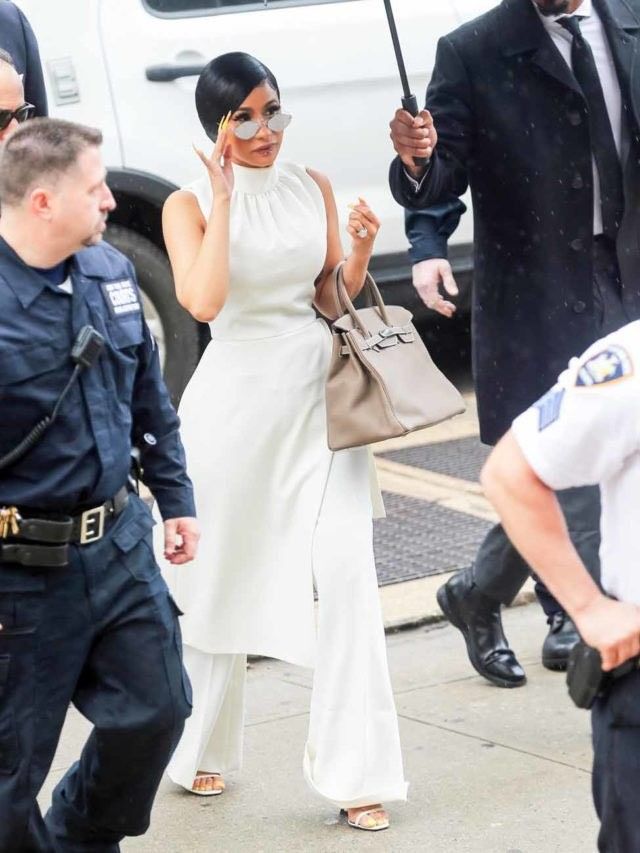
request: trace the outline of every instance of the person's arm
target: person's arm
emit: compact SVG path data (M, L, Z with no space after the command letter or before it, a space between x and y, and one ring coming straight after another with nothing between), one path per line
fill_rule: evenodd
M17 10L19 15L25 43L25 54L26 58L24 80L25 100L36 107L35 116L44 117L48 115L48 108L46 92L38 45L35 35L27 19L21 11Z
M226 302L229 289L229 229L231 196L233 188L233 173L231 161L226 148L227 131L223 129L219 132L211 158L207 158L200 150L196 152L206 168L210 178L213 194L213 203L209 218L205 220L193 194L187 191L177 191L168 198L163 209L163 233L172 268L177 298L180 304L198 321L207 322L214 320Z
M640 608L633 604L614 601L603 595L587 571L570 538L564 517L555 493L537 475L523 454L513 433L509 432L495 448L484 467L481 480L487 496L496 509L512 543L571 617L585 642L600 651L604 669L609 670L640 653Z
M456 304L444 299L439 289L441 284L448 296L457 296L458 290L451 266L447 258L448 250L447 241L459 224L460 218L466 210L466 206L459 198L453 197L446 201L428 208L414 211L405 209L405 231L410 244L409 254L413 262L412 273L413 285L426 306L449 318L456 312Z
M350 297L355 298L363 286L375 239L380 226L379 221L364 199L360 198L352 207L347 228L352 240L352 250L345 262L343 272L344 282ZM316 290L315 305L324 316L333 318L337 315L330 286L334 269L345 258L339 232L338 214L332 187L327 177L309 168L308 173L316 181L323 195L327 219L327 251L323 267L315 282ZM365 229L367 233L364 237L358 236L360 229Z
M467 170L472 148L474 121L472 90L466 69L455 47L447 36L439 40L433 75L427 91L427 108L414 118L400 109L390 124L392 141L398 155L391 164L389 177L391 192L398 203L407 208L414 209L424 208L453 196L462 196L466 190L468 182ZM417 152L425 157L426 146L416 148L421 139L430 144L431 151L429 163L425 171L416 169L413 160ZM431 121L435 127L435 134L431 128Z
M603 483L611 484L631 458L640 452L640 386L634 361L636 328L634 324L596 343L579 359L574 359L550 391L514 421L511 431L499 442L484 467L481 479L487 495L498 511L506 531L514 545L571 616L584 640L600 651L606 670L616 666L640 651L640 607L613 601L603 595L589 576L569 537L564 518L553 490Z
M192 484L186 470L186 459L179 433L180 422L171 401L162 377L157 347L145 320L142 316L143 341L138 348L138 365L132 397L132 444L140 449L143 481L156 499L165 527L165 557L174 564L186 563L195 556L199 535ZM132 266L130 272L131 281L135 281L135 274Z

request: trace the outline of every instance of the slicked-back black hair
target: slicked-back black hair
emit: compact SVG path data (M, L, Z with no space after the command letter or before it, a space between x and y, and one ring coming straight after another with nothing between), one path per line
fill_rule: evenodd
M195 93L196 108L201 123L208 137L214 141L217 136L217 130L220 120L229 112L237 109L254 88L268 82L280 96L279 88L275 77L268 67L251 55L241 52L230 52L214 58L203 70L198 80Z

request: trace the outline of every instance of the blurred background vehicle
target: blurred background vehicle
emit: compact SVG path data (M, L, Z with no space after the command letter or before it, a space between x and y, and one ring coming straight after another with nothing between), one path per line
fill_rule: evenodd
M348 204L363 195L383 222L371 268L387 301L402 304L413 311L422 333L456 341L455 330L426 310L412 288L402 212L388 191L387 174L392 154L387 125L400 100L400 84L381 0L90 0L17 0L37 34L46 78L51 115L100 127L105 133L104 155L109 171L108 181L118 203L106 237L133 260L144 295L146 315L160 346L167 382L177 401L208 339L208 328L192 320L177 304L161 231L161 211L164 200L174 189L199 177L202 167L192 151L192 142L205 149L209 146L196 117L193 95L199 70L215 55L236 49L254 54L273 69L280 83L283 105L295 118L286 135L282 157L309 165L331 176L342 221L347 222ZM422 103L434 60L437 38L493 5L492 0L395 0L394 9L413 89ZM468 212L450 243L450 256L461 290L458 330L468 317L472 258L472 223Z

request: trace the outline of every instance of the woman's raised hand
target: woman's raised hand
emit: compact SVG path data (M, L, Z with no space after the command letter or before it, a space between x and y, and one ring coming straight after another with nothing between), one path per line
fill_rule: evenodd
M370 255L372 251L374 242L380 226L380 222L363 198L359 197L358 204L353 205L349 205L351 211L347 225L347 229L352 239L352 247L354 252L359 252L366 251Z
M231 148L228 142L228 124L231 113L228 113L221 121L218 128L217 140L210 158L205 155L203 151L193 146L196 153L207 170L211 183L215 200L230 199L234 184L234 178L230 154Z

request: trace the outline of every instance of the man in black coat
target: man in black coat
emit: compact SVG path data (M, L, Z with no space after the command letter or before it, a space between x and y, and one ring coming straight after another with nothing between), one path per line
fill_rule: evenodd
M10 0L0 0L0 47L8 52L12 58L18 73L23 75L24 92L26 101L35 106L35 116L47 116L47 100L37 41L29 23L20 9Z
M482 441L492 444L505 433L514 417L533 403L554 381L569 360L598 338L640 314L640 0L504 0L499 6L440 40L425 111L415 118L399 110L390 126L397 155L390 169L391 190L399 203L411 209L425 208L471 188L475 223L475 276L473 302L473 356ZM526 679L502 632L499 604L511 601L527 576L527 567L497 525L482 543L473 569L456 575L439 591L438 600L446 615L464 634L471 662L480 673L500 686L518 686ZM599 495L596 486L559 493L574 545L596 578L599 571ZM560 667L576 635L572 622L562 612L550 622ZM540 401L540 430L554 419L553 401ZM427 166L416 166L413 157L431 158Z

